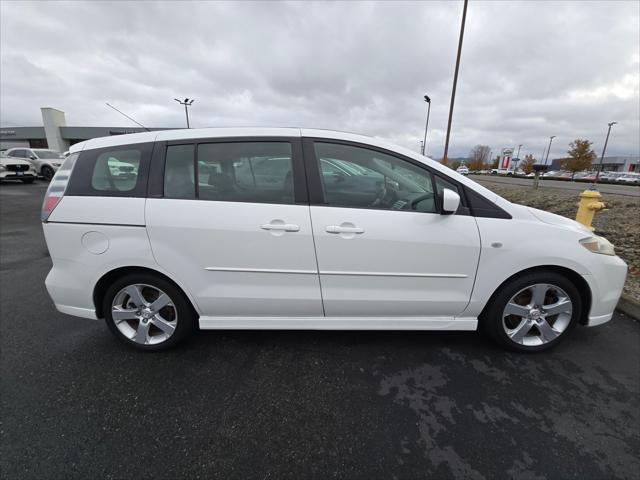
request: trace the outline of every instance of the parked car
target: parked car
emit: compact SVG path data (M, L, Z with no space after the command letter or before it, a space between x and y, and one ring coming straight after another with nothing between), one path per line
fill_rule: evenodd
M625 184L636 185L640 185L640 173L629 173L625 175L624 175L617 179L618 183Z
M44 149L26 148L19 147L17 148L12 148L7 150L6 155L9 157L20 158L32 163L34 165L38 175L42 176L45 180L50 180L62 163L64 159L62 154L53 150Z
M460 165L456 170L456 172L462 175L468 175L469 173L469 171L467 167L463 165Z
M207 329L475 330L479 325L504 347L526 352L542 350L556 345L578 324L591 326L610 321L624 284L627 268L608 241L582 225L561 216L511 203L471 180L422 155L374 138L326 130L249 128L220 128L151 132L94 139L72 146L71 153L52 181L45 196L41 219L53 266L44 282L59 312L104 321L117 338L144 351L171 347L198 328ZM348 190L324 171L326 165L338 166L355 179ZM120 162L137 165L132 178L114 174L109 166ZM264 164L264 179L249 182L248 171Z
M35 168L31 163L21 159L2 156L0 156L0 180L19 180L25 183L33 183L37 176Z

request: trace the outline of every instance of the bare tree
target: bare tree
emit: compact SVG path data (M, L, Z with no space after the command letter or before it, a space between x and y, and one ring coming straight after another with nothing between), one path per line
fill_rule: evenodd
M489 146L479 144L474 146L470 153L469 158L470 158L468 168L471 170L481 170L486 168L489 161L490 150L491 151Z

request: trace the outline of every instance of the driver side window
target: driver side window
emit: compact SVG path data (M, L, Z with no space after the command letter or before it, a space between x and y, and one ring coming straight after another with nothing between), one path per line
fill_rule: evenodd
M418 167L402 159L365 148L339 144L315 142L316 157L319 162L322 183L326 202L330 206L342 207L413 211L429 213L436 213L436 205L432 177L429 171Z

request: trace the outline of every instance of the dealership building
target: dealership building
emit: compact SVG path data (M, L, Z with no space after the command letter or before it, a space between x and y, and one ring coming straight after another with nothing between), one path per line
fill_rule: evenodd
M16 147L47 148L61 152L65 152L73 144L93 138L142 132L148 131L144 128L67 126L64 112L53 108L41 108L43 126L29 127L0 127L0 151ZM166 130L172 128L149 128L148 130Z
M604 157L602 164L602 171L627 172L640 172L640 155L629 155L627 156L614 156ZM554 159L551 163L549 170L561 170L563 161L567 158L561 158L559 159ZM592 161L592 170L597 170L600 163L600 157L598 156Z

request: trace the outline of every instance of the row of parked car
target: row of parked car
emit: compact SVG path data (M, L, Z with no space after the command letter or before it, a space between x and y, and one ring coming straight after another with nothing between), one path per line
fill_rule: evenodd
M32 183L37 177L41 177L48 181L52 179L55 173L61 165L65 158L64 154L53 150L45 149L17 147L0 152L0 180L18 180L24 183Z
M545 179L565 181L592 182L596 180L596 171L588 171L574 172L562 170L552 170L541 173L541 177ZM603 171L598 178L598 182L603 183L613 183L631 185L640 185L640 172L625 172ZM506 171L495 169L490 170L468 171L465 166L466 174L472 174L481 175L485 174L534 178L535 174L533 172L528 174L521 170L504 172ZM459 168L457 173L462 173Z
M549 171L543 173L543 178L568 181L589 182L594 182L596 179L596 172L590 171L574 172L558 170L559 171ZM598 182L605 183L615 183L631 185L640 185L640 173L634 172L611 172L605 171L600 174L598 178Z

